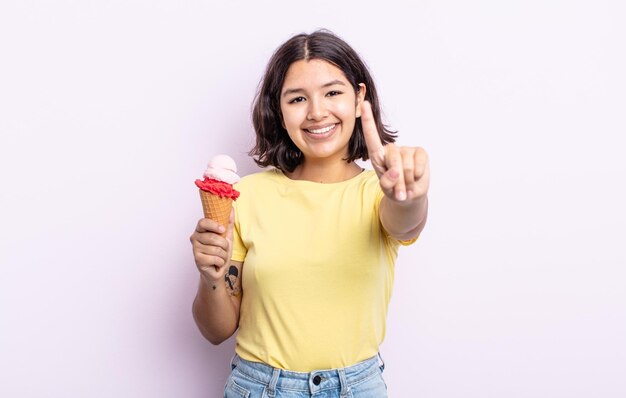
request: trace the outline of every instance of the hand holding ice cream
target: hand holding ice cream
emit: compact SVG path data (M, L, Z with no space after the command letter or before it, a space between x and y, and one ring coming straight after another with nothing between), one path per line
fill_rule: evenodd
M239 197L239 192L233 188L233 184L238 182L240 178L237 174L237 168L233 159L226 155L217 155L210 160L202 179L195 180L195 184L199 189L205 218L199 221L190 239L192 243L197 266L203 276L209 280L217 280L223 278L229 262L232 250L232 233L234 220L231 218L232 202Z

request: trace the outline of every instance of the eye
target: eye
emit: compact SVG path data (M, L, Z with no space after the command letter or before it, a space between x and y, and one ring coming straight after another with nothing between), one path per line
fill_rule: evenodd
M327 96L336 96L342 94L342 92L340 91L334 90L329 92L328 91Z
M301 97L297 97L290 100L287 102L290 104L302 102L306 99L304 97L300 96Z

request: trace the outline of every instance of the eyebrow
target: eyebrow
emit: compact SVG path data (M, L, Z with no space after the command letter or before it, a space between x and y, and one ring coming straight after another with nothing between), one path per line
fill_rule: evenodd
M285 90L282 94L283 97L291 94L300 93L304 92L305 90L301 88L292 88L294 89L289 89ZM346 85L343 81L336 79L322 85L321 87L324 88L335 85L340 85L344 86Z

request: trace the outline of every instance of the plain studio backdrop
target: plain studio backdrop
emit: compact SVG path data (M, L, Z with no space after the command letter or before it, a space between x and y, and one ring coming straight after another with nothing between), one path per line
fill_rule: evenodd
M246 154L253 142L249 108L272 50L292 35L325 27L347 40L366 60L378 85L386 122L400 132L399 144L425 147L431 157L430 221L417 245L400 250L385 342L382 347L390 396L437 398L626 397L626 211L626 162L623 148L626 143L626 8L623 1L465 1L369 2L356 1L276 2L3 0L0 11L0 397L219 397L229 368L233 339L216 348L202 338L192 319L191 308L198 277L188 239L202 211L195 184L212 155L226 152L236 159L244 176L258 170Z

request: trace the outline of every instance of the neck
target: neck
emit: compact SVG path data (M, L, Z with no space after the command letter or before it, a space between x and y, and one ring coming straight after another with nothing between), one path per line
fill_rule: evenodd
M285 173L290 179L297 180L303 180L321 183L335 183L345 181L352 178L357 175L363 170L360 166L353 162L349 163L345 161L337 162L330 164L326 162L311 162L306 160L291 173Z

